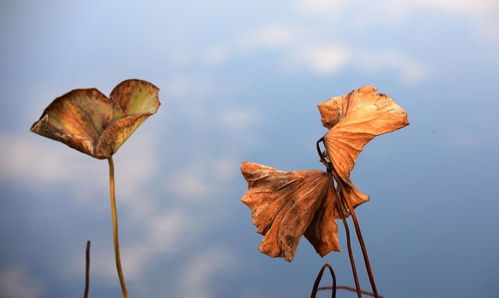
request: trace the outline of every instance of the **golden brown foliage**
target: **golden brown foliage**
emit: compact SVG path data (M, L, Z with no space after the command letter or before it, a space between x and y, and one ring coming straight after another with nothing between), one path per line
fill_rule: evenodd
M44 111L39 120L32 125L31 131L41 135L61 142L77 150L99 159L110 158L128 138L140 125L143 121L156 112L160 104L158 97L158 88L149 82L138 80L126 80L117 85L113 90L109 99L96 89L75 89L55 99Z
M319 170L283 171L270 167L250 162L243 162L241 169L242 173L248 184L248 189L241 201L251 209L253 218L252 222L257 228L257 232L264 236L258 250L272 257L284 257L288 262L293 259L297 246L302 235L308 239L321 257L333 250L340 251L337 235L337 226L334 219L339 217L335 207L337 200L336 192L330 174Z
M254 163L244 162L241 171L248 184L248 190L241 200L252 210L252 222L257 228L257 232L264 236L259 247L261 252L272 257L282 257L289 261L293 259L297 246L302 235L306 237L314 247L319 255L323 256L332 251L340 251L336 219L354 215L353 209L369 199L365 194L358 190L350 179L350 173L354 166L357 157L369 141L379 135L399 129L409 124L406 112L389 97L383 94L376 93L376 87L364 86L345 95L331 98L319 105L323 125L330 130L323 138L326 151L325 162L329 172L314 170L292 171L283 171L270 167ZM334 180L337 184L338 192L335 188Z
M331 130L323 137L327 155L341 181L337 182L341 184L341 189L348 203L355 207L369 200L366 195L356 188L350 179L350 173L354 166L356 159L366 144L376 136L397 130L408 125L407 113L388 96L376 92L376 88L372 86L364 86L345 95L331 98L318 105L322 118L322 125Z

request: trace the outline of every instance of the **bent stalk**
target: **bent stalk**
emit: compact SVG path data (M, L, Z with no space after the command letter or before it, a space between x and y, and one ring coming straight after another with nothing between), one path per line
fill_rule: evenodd
M375 282L374 278L374 274L373 274L368 255L366 246L362 235L361 228L355 213L354 208L351 204L348 204L357 235L362 251L366 268L369 278L374 297L378 298L379 296Z
M380 298L378 293L370 263L365 243L362 234L360 226L354 210L354 206L349 202L345 198L343 194L344 184L340 178L335 170L333 165L328 159L326 154L321 150L320 143L324 143L324 136L316 142L316 148L321 162L326 166L328 174L332 175L334 182L335 180L340 190L339 193L341 202L344 207L348 207L353 220L356 232L362 251L364 259L365 265L369 278L374 297ZM357 276L355 267L355 263L351 249L349 245L349 255L353 273L356 285L356 292L359 297L361 291ZM347 234L347 238L349 241L349 231L346 220L342 220L345 226L345 230Z
M322 267L316 278L310 297L311 298L317 298L316 294L317 294L319 287L320 282L322 278L324 272L326 268L329 269L332 279L333 284L331 288L332 290L332 296L330 297L335 298L336 296L336 291L337 287L336 282L336 277L333 269L331 265L327 263L322 266Z
M335 288L338 290L345 290L353 292L356 292L356 289L352 287L340 285L339 285ZM330 286L326 286L322 287L319 287L317 291L330 290L333 288ZM366 290L361 290L361 293L366 295L369 296L374 297L374 295L372 292L364 291ZM379 296L379 298L384 298L383 296Z
M376 298L380 297L378 293L374 278L374 275L371 267L369 258L366 246L363 237L359 222L355 212L354 207L350 202L346 200L343 194L343 191L341 191L344 187L342 181L339 177L335 172L331 170L331 173L333 177L338 184L340 189L340 199L343 205L348 208L353 221L356 233L362 252L366 269L374 296ZM328 165L332 168L332 163Z
M361 290L359 281L355 262L351 245L350 233L349 229L348 224L345 218L342 218L342 222L343 222L347 239L347 244L350 262L355 284L355 292L357 293L357 297L360 298L362 297L362 290Z
M124 298L129 298L123 273L121 264L120 255L119 245L118 230L118 223L117 214L115 193L114 172L114 163L111 156L108 158L109 170L110 194L110 199L112 216L113 232L113 238L115 257L116 266L122 292Z

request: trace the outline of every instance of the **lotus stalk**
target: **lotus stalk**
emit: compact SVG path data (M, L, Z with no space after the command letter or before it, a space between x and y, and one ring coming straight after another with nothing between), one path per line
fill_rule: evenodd
M129 298L121 262L119 244L117 209L116 207L114 162L112 157L121 146L148 117L156 113L160 105L158 97L159 89L147 81L132 79L123 81L114 88L108 98L95 88L73 90L55 99L44 111L39 120L32 125L31 131L40 135L53 139L90 156L99 159L107 159L109 167L110 200L113 231L113 242L116 266L123 297ZM84 289L87 294L88 289Z

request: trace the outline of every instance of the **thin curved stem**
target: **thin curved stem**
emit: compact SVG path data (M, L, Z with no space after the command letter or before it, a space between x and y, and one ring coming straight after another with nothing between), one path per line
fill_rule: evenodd
M338 290L347 290L352 292L356 292L356 289L352 287L340 285L339 285L335 288ZM330 286L327 286L323 287L319 287L317 291L330 290L333 288ZM364 291L366 290L361 290L361 293L369 296L374 297L374 295L372 292ZM380 298L385 298L382 296L377 296Z
M89 279L90 271L90 253L91 241L87 241L86 247L85 258L86 262L85 263L85 285L83 298L88 298L90 283L90 277Z
M342 220L345 230L347 240L347 244L350 262L354 279L355 285L355 290L357 294L357 297L360 298L362 297L362 292L359 281L355 261L353 254L351 243L349 227L347 222L345 218L342 218Z
M342 181L336 172L332 169L331 174L338 184L340 191L339 193L342 204L348 208L353 221L356 233L363 255L365 265L368 275L373 293L375 298L379 298L380 297L378 293L374 278L374 275L371 267L367 250L362 234L359 222L355 212L354 207L350 202L346 200L343 194L343 191L345 187ZM332 164L329 165L332 167Z
M344 207L348 207L353 220L358 240L361 247L366 268L369 278L374 297L380 298L378 293L368 255L366 247L362 234L360 226L354 210L354 206L350 202L346 200L343 194L345 187L345 182L340 178L338 174L334 169L332 162L328 161L326 154L323 153L320 147L320 143L325 141L323 137L316 142L316 148L318 153L320 157L321 162L327 167L327 172L333 176L333 180L336 181L340 191L339 190L340 199ZM357 293L360 288L356 282L357 289ZM350 254L351 265L353 260L352 256Z
M119 243L118 232L118 223L117 214L115 193L114 172L114 163L111 156L108 158L109 170L110 194L110 199L112 216L113 232L113 238L115 257L116 266L122 292L124 298L129 298L124 277L123 274L120 257Z
M374 278L374 275L371 267L367 250L362 234L361 228L354 210L353 206L349 203L347 203L353 220L357 236L358 239L361 247L364 259L365 265L369 278L374 297L378 298L380 297L378 293Z
M330 273L332 277L333 284L331 288L332 290L332 296L330 297L335 298L336 296L336 277L333 269L331 265L327 263L322 266L322 267L316 278L310 297L312 298L316 298L316 295L318 291L320 282L322 278L324 272L326 268L329 269Z

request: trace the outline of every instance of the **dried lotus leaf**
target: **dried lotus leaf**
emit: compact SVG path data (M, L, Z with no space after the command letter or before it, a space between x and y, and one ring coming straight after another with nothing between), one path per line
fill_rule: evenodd
M344 179L348 178L358 156L366 144L376 136L397 130L408 125L407 113L392 99L384 94L377 93L375 87L369 86L364 86L343 96L332 98L318 105L322 116L324 126L330 129L328 133L324 136L324 141L329 158L338 174ZM338 121L331 121L331 119L338 119Z
M356 206L368 200L367 196L357 189L350 179L350 173L354 166L356 159L366 144L376 136L397 130L409 124L406 112L392 99L385 94L377 93L374 86L364 86L345 95L332 98L318 105L322 123L330 131L323 137L327 155L342 183L342 192L352 205Z
M148 82L140 80L126 80L114 88L109 99L96 89L75 89L55 99L44 111L39 120L32 125L31 131L41 135L61 142L79 151L99 159L110 158L147 117L155 113L159 107L158 88Z
M335 192L331 177L328 173L316 170L292 171L281 171L271 167L249 162L243 162L241 169L242 173L248 184L248 190L241 200L245 204L252 210L252 222L257 228L257 232L264 236L259 247L261 252L272 257L282 257L289 261L293 260L300 238L304 233L321 257L333 250L339 250L336 225L335 220L339 215L335 208L336 200Z

